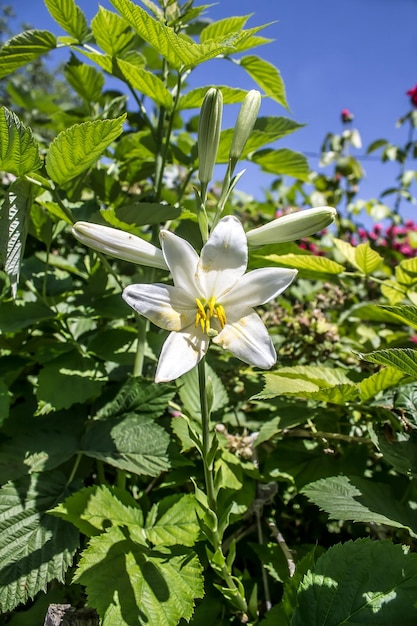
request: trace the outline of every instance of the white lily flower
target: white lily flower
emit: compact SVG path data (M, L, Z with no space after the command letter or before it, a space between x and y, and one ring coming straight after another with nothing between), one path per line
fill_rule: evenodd
M143 265L166 270L168 269L161 250L152 244L144 240L137 236L121 230L107 226L81 221L77 221L72 228L72 233L77 240L95 250L115 257L119 259Z
M276 352L265 326L253 307L267 303L280 294L289 286L296 274L296 270L279 268L262 268L246 273L248 254L246 235L240 222L234 216L226 216L218 223L202 249L200 257L188 242L171 232L163 230L160 235L162 250L173 279L174 285L158 284L141 284L131 285L124 290L123 297L129 305L156 325L171 332L163 346L156 373L156 382L166 382L176 379L196 366L206 353L211 340L229 351L244 362L268 370L276 361Z

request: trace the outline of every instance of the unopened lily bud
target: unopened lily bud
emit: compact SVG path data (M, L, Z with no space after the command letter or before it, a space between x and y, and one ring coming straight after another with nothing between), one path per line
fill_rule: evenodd
M220 137L223 106L223 97L221 91L215 88L210 88L206 94L202 106L199 120L198 133L199 181L205 185L211 181L212 177L217 155Z
M74 224L72 231L75 238L83 244L95 250L115 257L119 259L146 266L167 270L168 268L161 250L152 244L144 240L139 237L118 229L92 223L79 221Z
M240 157L247 141L253 129L258 115L261 102L261 95L259 91L255 90L248 91L248 93L242 103L234 130L231 147L229 155L230 159L237 161Z
M270 244L294 241L313 234L322 230L331 224L334 220L337 214L336 210L332 207L327 206L308 209L280 217L260 227L254 229L246 233L249 246L260 246Z

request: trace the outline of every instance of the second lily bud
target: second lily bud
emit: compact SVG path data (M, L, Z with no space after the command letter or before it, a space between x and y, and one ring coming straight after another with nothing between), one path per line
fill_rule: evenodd
M221 91L215 88L210 88L206 94L201 109L198 128L198 147L199 169L199 180L205 188L212 178L217 155L220 137L222 119L223 103L223 97Z

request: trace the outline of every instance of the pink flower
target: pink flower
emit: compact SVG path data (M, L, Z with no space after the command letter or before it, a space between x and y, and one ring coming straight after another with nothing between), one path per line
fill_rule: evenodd
M343 108L341 112L341 119L342 123L348 123L354 120L354 116L347 108Z
M413 106L417 107L417 85L414 86L414 87L406 92L406 95L410 96L411 104L412 102Z

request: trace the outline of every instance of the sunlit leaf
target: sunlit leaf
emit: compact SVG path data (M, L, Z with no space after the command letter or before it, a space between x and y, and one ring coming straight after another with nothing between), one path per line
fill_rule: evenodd
M245 16L237 16L229 17L209 23L201 32L200 37L200 42L202 43L209 40L217 40L223 38L228 35L238 32L243 29L251 15L250 14Z
M47 511L66 495L66 477L59 473L41 473L5 484L0 491L0 607L2 612L12 611L19 603L25 603L40 591L45 591L49 582L55 578L62 582L66 571L72 562L73 556L78 546L78 532L71 524L48 515Z
M203 588L202 569L197 557L189 548L176 547L153 550L137 542L126 528L113 527L105 533L91 539L89 546L83 553L75 578L76 582L86 586L89 604L95 607L102 619L103 626L132 626L141 615L144 623L153 623L162 626L176 626L182 617L187 621L191 618L195 599L203 596Z
M246 56L239 59L239 64L244 68L257 84L265 93L265 94L273 99L283 106L288 108L288 104L286 98L285 87L279 71L274 65L256 56Z
M75 125L61 132L54 140L49 149L46 160L46 167L49 175L57 184L64 184L93 165L111 143L121 134L125 115L111 120L98 120Z
M300 270L305 270L310 272L314 272L337 275L344 271L345 269L342 265L330 259L313 255L301 254L291 254L279 255L273 254L261 257L269 261L284 267L288 267ZM255 255L259 258L261 255Z
M355 249L355 262L357 267L365 274L371 274L383 263L383 258L376 251L372 250L368 242L357 245Z
M417 350L410 348L389 348L387 349L379 350L361 355L364 360L393 367L410 376L417 377Z
M413 328L417 329L417 306L410 305L390 306L384 305L382 308L386 311L388 311L394 315L399 320Z
M16 176L22 176L40 168L42 164L39 154L38 146L33 136L31 129L25 126L14 113L10 111L5 107L0 107L0 170L8 172Z
M121 59L117 59L117 64L127 82L135 89L141 93L151 98L158 104L170 110L173 106L173 97L160 78L153 73L138 67Z
M298 179L307 181L310 172L308 163L306 157L300 153L285 148L275 150L269 149L264 149L257 152L252 156L252 160L259 165L267 172L279 175L284 175L291 176Z
M417 608L415 604L415 590L417 583L417 555L405 552L402 546L393 544L388 541L380 542L369 539L360 539L354 542L350 541L343 544L338 544L326 551L304 577L298 589L297 597L298 603L292 617L291 626L321 626L326 623L337 624L377 624L381 626L391 626L395 624L412 625L417 619Z
M105 52L111 56L116 56L131 45L134 37L134 33L127 21L117 14L107 10L100 5L98 12L93 19L91 23L92 32L97 43Z
M153 505L146 519L145 531L147 539L155 546L167 546L180 545L192 547L198 538L200 533L200 527L198 523L196 512L196 501L194 495L188 494L180 497L176 495L170 496Z
M78 42L83 43L88 38L89 30L86 18L82 11L73 0L44 0L48 11L58 24Z
M200 108L207 92L210 86L196 88L182 95L179 100L177 108L180 110L196 108ZM223 98L223 104L233 104L242 102L247 94L247 90L225 86L215 86L222 92Z
M64 71L66 79L73 89L84 99L88 102L98 102L101 97L104 84L104 78L103 74L90 65L81 63L75 56L72 56L71 61L66 64Z
M361 401L364 402L373 398L380 392L391 387L397 386L405 377L404 373L397 369L392 367L386 367L365 379L360 382L359 386Z
M47 30L27 30L15 36L6 42L0 50L0 78L7 76L17 69L26 65L40 56L55 48L57 43L55 36Z

